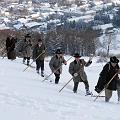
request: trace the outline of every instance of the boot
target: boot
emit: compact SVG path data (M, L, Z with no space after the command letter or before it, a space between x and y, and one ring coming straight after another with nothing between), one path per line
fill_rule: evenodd
M105 102L109 102L109 100L110 98L105 97Z
M86 95L92 95L92 93L88 90L90 89L86 89Z
M36 71L39 75L39 70L37 70Z
M59 82L59 78L55 78L55 84L58 84Z
M103 90L98 89L100 88L95 87L95 91L98 93L99 93Z
M29 62L31 61L27 60L27 66L29 66Z
M25 64L25 59L23 59L23 64Z
M73 92L76 93L78 93L76 92L78 91L73 89Z
M120 97L118 97L118 103L120 103Z
M59 80L55 79L55 84L58 84Z
M45 72L41 71L41 76L44 77L44 73Z
M80 84L78 82L74 82L74 86L73 91L75 93L77 93L78 84Z

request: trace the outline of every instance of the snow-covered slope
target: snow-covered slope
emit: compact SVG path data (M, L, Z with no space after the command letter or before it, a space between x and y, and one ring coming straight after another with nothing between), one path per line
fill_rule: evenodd
M59 91L63 86L71 77L69 73L68 74L69 61L67 66L63 66L63 72L61 76L60 83L57 85L54 84L54 81L53 82L49 82L49 80L55 80L53 74L50 78L50 79L43 82L40 82L45 78L43 78L39 75L36 73L35 69L31 68L28 68L24 73L23 71L26 67L26 66L22 64L22 59L18 58L16 60L12 61L5 58L4 59L0 58L0 120L110 120L119 120L120 118L119 112L120 108L120 104L117 104L117 96L115 91L114 94L110 102L105 104L104 99L105 98L100 98L95 102L93 101L95 98L89 96L85 96L84 84L80 83L78 93L76 94L75 95L72 91L73 84L72 80L70 84L65 87L61 93L59 93ZM96 63L96 58L94 58L92 65L85 69L86 73L87 73L90 84L90 88L93 93L96 94L94 91L94 87L96 84L98 77L99 73L103 67L104 63ZM51 72L48 65L49 63L49 59L51 58L46 58L45 67L45 72L48 76ZM69 55L64 58L69 59ZM88 59L86 56L85 60L87 61Z

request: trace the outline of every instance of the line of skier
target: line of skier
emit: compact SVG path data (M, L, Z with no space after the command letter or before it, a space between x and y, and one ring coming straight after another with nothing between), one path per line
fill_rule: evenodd
M105 101L108 102L112 96L112 92L115 90L117 90L118 97L118 101L120 101L120 80L118 74L120 74L120 70L119 65L118 66L119 61L116 56L112 56L114 57L110 57L110 61L104 66L102 71L101 71L96 87L95 85L95 90L99 95L105 88ZM21 44L19 50L20 53L21 51L23 58L23 63L28 62L26 63L29 67L31 55L33 59L36 63L36 71L39 75L41 70L41 76L44 77L44 61L46 52L46 48L44 43L43 43L42 39L38 39L37 44L33 47L31 42L31 37L28 33L25 37L24 41ZM79 53L75 53L73 57L75 58L74 61L71 62L69 66L69 72L73 78L74 85L73 90L74 93L77 93L79 82L83 82L85 86L86 94L87 95L91 95L91 93L89 89L89 84L86 73L85 72L84 67L88 67L92 62L92 58L90 58L87 62L83 59L81 59L81 57ZM55 84L58 84L60 79L60 75L62 72L62 64L63 64L67 65L67 61L64 58L64 57L63 53L61 49L57 49L54 56L51 59L49 63L50 68L52 72L55 76ZM7 37L6 42L7 57L12 60L16 59L15 49L16 39L13 37ZM32 46L33 48L33 52L32 51ZM113 77L114 75L114 79ZM110 80L110 84L109 82Z

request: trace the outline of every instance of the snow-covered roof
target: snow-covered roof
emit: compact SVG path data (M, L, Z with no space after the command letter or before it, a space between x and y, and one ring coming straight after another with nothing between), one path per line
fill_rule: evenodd
M33 22L29 22L31 23L26 23L25 26L28 26L26 27L31 28L35 26L47 26L47 23L43 22L45 23L41 22L43 23Z
M94 10L89 10L88 12L87 10L85 14L95 14L97 12Z
M112 0L113 4L114 3L120 4L120 0Z
M108 23L110 24L99 25L100 28L104 30L108 28L113 27L112 23Z
M29 23L25 23L25 27L26 26L30 28L34 26L36 26L41 25L37 22L31 22Z
M11 21L7 18L4 18L5 23L6 22L10 22Z
M96 6L99 5L103 4L103 1L99 0L100 1L94 1L94 3Z
M7 29L9 29L9 27L5 27L7 26L3 23L4 24L0 24L0 30Z
M25 24L26 23L30 20L32 19L30 18L25 19L27 18L19 18L18 21L20 21L20 22Z
M41 11L45 11L52 12L55 10L49 7L43 7L43 5L40 9Z
M32 14L31 17L34 18L40 17L40 13L38 11L36 14Z
M48 7L50 7L50 4L48 3L41 3L41 6Z
M73 17L68 19L68 21L73 21L76 20L74 21L83 20L90 20L94 18L94 16L88 15L84 15L86 16L77 17Z
M51 20L47 22L52 23L50 22L54 23L59 23L61 21L58 19L54 19L56 20Z
M49 13L41 13L41 14L45 19L48 15L49 17Z
M20 24L14 25L14 28L19 29L24 25L22 24L18 23Z

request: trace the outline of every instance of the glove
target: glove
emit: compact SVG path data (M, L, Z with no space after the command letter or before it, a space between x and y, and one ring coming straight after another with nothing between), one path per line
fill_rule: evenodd
M65 60L64 64L67 65L67 62Z
M74 73L74 75L72 76L77 77L78 75L78 73Z
M90 65L91 63L93 62L89 60Z
M95 91L98 93L99 93L103 90L98 89L100 88L95 87Z

